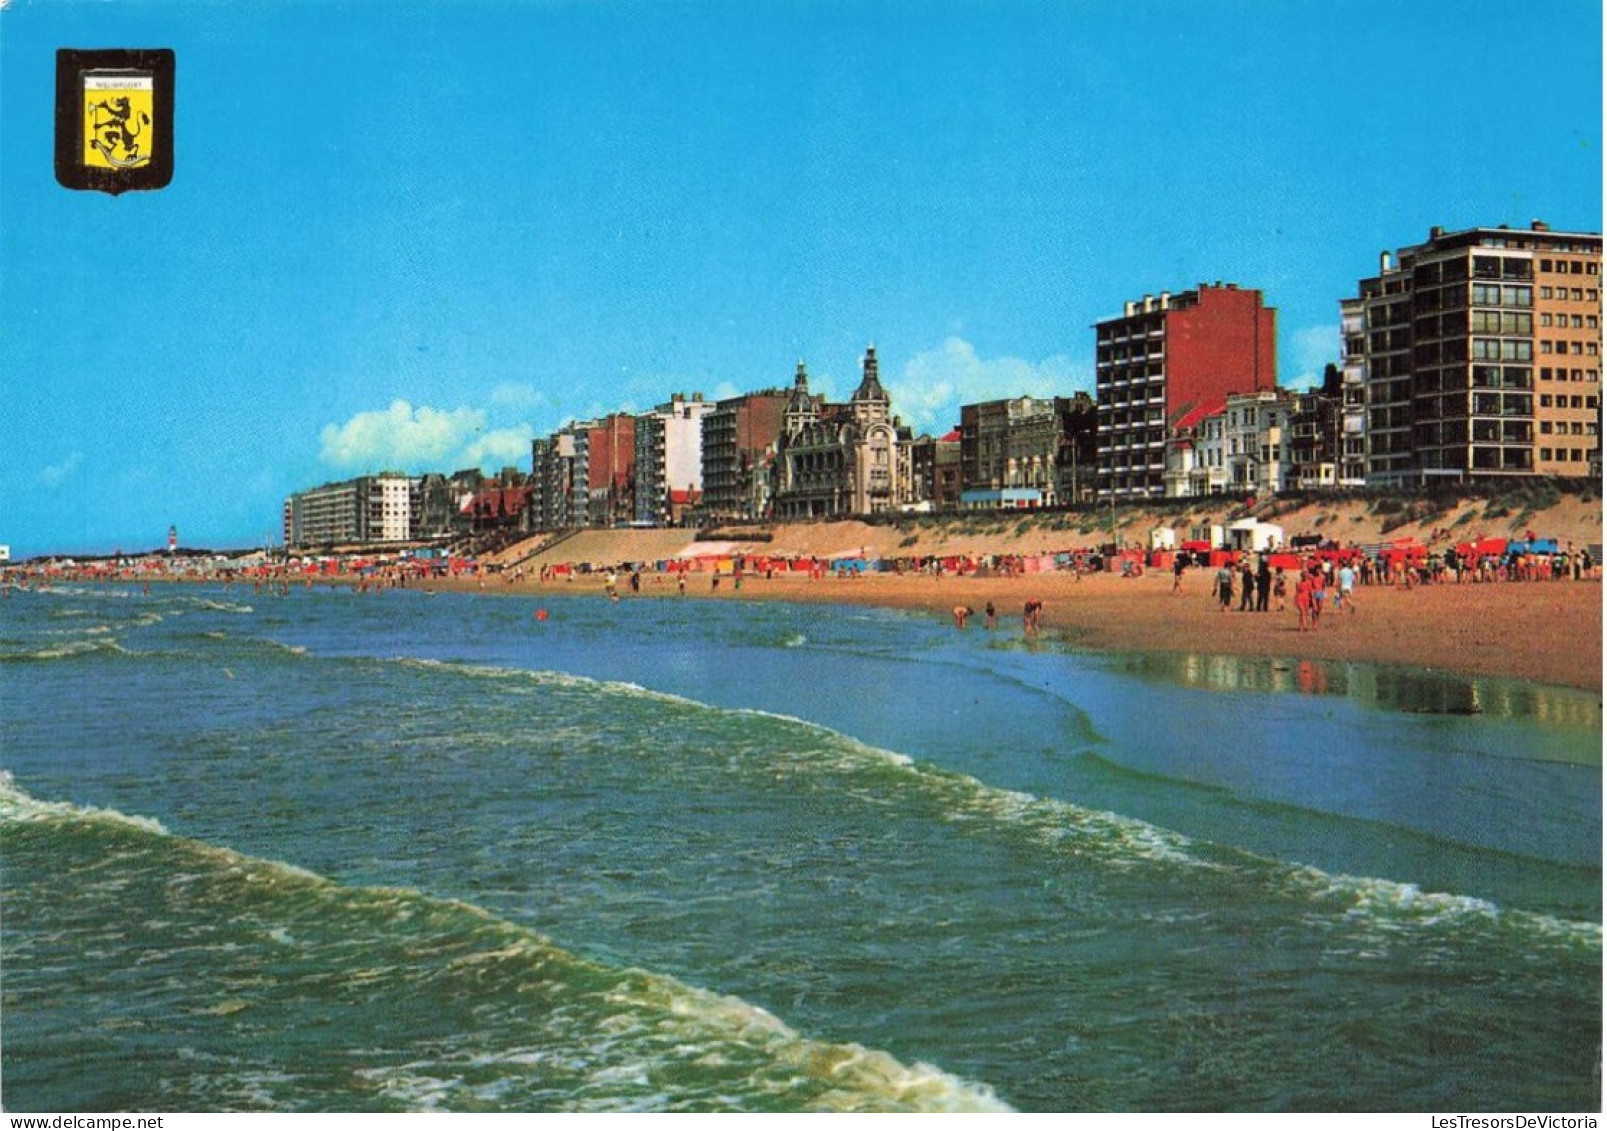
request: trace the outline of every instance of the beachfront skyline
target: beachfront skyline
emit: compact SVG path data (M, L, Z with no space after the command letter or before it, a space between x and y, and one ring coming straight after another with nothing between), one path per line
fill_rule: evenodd
M866 342L875 341L895 410L918 430L947 431L964 401L1093 390L1094 325L1133 298L1220 279L1259 289L1278 312L1280 382L1306 385L1338 356L1338 303L1388 250L1423 240L1432 225L1601 229L1601 14L1599 4L1560 2L1519 20L1496 4L861 4L365 4L51 3L17 0L0 11L0 261L8 312L0 359L8 384L0 536L16 554L154 548L176 523L182 543L239 546L277 537L281 500L299 488L370 471L529 466L529 441L578 416L650 408L677 391L715 397L788 382L801 356L817 391L846 398ZM50 168L56 48L171 47L176 53L175 174L168 189L113 198L61 189Z

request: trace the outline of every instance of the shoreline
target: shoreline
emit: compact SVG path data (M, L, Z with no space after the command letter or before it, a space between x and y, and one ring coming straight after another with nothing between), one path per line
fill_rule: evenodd
M840 578L745 576L740 590L727 575L714 590L709 573L688 573L686 594L680 595L673 574L643 574L641 592L631 593L625 572L619 578L620 599L762 601L869 606L925 612L951 623L956 604L975 610L964 632L984 632L982 608L991 600L998 610L998 632L1021 634L1024 602L1043 600L1042 632L1073 647L1091 651L1185 654L1219 654L1300 660L1344 661L1425 668L1469 676L1501 677L1600 693L1602 682L1602 583L1595 581L1528 581L1426 585L1409 589L1380 585L1357 587L1354 613L1325 612L1316 631L1299 632L1292 601L1283 612L1223 612L1209 592L1208 570L1189 570L1180 594L1171 593L1172 576L1154 571L1133 579L1109 573L1081 577L1063 571L1007 578L877 574ZM533 577L439 578L409 583L408 588L490 595L577 595L606 599L603 573L542 582Z
M1283 612L1222 611L1210 591L1210 570L1196 568L1186 572L1181 593L1172 593L1172 575L1152 569L1133 579L1109 572L1083 576L1064 571L1012 576L867 573L856 577L746 574L738 590L731 576L698 571L688 573L684 597L673 573L644 572L640 593L631 593L626 571L619 574L620 600L772 601L897 609L930 615L952 626L957 604L974 611L964 632L985 632L983 608L991 600L998 610L998 633L1020 636L1024 603L1041 600L1040 632L1069 647L1092 652L1256 657L1274 660L1352 662L1421 669L1469 677L1494 677L1601 694L1603 666L1603 586L1600 580L1517 581L1401 586L1374 584L1355 588L1356 613L1325 611L1317 631L1300 631L1291 599ZM543 594L606 598L604 571L540 580L534 573L516 577L504 573L411 579L406 589L539 599ZM218 578L155 576L140 579L67 577L56 580L120 584L220 583ZM390 588L388 583L342 574L312 578L317 586ZM276 577L267 584L300 586L305 579ZM254 581L236 576L231 585L244 589Z

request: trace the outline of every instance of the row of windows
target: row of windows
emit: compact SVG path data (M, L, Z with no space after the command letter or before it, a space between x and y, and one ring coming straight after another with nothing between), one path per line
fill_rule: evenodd
M1473 260L1473 278L1486 279L1504 278L1515 279L1527 279L1533 277L1533 264L1528 258L1475 256ZM1445 278L1452 278L1452 263L1446 263Z
M1540 394L1540 407L1545 408L1555 407L1560 408L1598 408L1598 400L1597 396L1563 395Z
M1475 338L1472 342L1472 350L1471 355L1474 360L1513 360L1526 361L1531 359L1533 355L1532 342L1520 340L1506 340ZM1448 354L1446 360L1454 360Z
M1594 423L1570 422L1555 422L1555 429L1552 421L1540 421L1539 428L1540 433L1544 435L1550 435L1554 433L1559 435L1592 436L1597 435L1597 428Z
M1539 371L1540 380L1550 380L1579 382L1584 381L1595 384L1599 379L1599 370L1595 369L1585 370L1541 367Z
M1474 305L1493 306L1514 306L1527 307L1533 305L1533 288L1528 286L1502 285L1475 283L1471 288L1471 300ZM1442 296L1442 300L1448 296L1459 295L1460 291L1447 291Z
M1589 301L1594 303L1599 301L1600 293L1597 288L1561 287L1541 286L1539 296L1542 300L1577 301Z
M1599 343L1593 341L1588 342L1541 339L1540 344L1540 354L1552 354L1582 356L1580 355L1599 356Z
M1526 312L1474 310L1468 317L1471 332L1478 333L1531 334L1533 329L1533 316Z
M1540 326L1545 327L1550 327L1554 325L1558 327L1587 328L1599 328L1599 318L1595 315L1582 316L1577 314L1571 315L1543 313L1540 316Z
M1574 260L1575 261L1540 259L1539 264L1539 269L1542 273L1579 274L1599 275L1599 262Z
M1587 457L1584 449L1576 448L1567 449L1563 448L1554 449L1546 447L1542 447L1538 449L1539 459L1543 461L1576 462L1585 462Z

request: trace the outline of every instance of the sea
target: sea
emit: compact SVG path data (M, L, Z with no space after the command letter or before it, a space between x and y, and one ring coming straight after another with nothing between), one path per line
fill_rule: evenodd
M991 631L912 611L677 598L605 600L578 582L574 596L165 585L11 589L0 604L0 1099L8 1111L1148 1111L1599 1112L1602 1021L1601 695L1398 667L1223 656L1100 654L1023 636L1019 619Z

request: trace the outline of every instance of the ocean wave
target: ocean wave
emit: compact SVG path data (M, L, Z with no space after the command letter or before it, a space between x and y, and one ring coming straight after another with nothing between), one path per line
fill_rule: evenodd
M114 809L80 806L65 802L42 801L34 797L17 784L11 771L0 769L0 823L54 820L77 820L109 822L160 835L168 835L168 831L160 822L148 817L124 814Z
M1249 850L1202 841L1133 817L993 786L974 777L916 761L903 753L867 744L822 725L793 716L751 708L726 708L620 681L607 681L555 671L531 671L447 661L405 659L397 662L417 668L449 671L475 678L528 681L539 685L641 699L729 719L763 719L808 732L816 741L800 745L797 755L771 753L767 768L795 773L842 772L894 773L899 787L923 800L940 819L970 827L1012 830L1054 855L1120 872L1143 867L1183 869L1310 904L1314 913L1327 912L1353 927L1391 931L1440 931L1450 922L1482 922L1519 927L1539 940L1566 940L1600 948L1601 926L1509 909L1475 897L1423 892L1408 882L1331 874L1306 865L1267 857Z
M187 603L206 610L232 613L237 614L250 614L255 612L253 606L212 598L188 596L182 599Z
M111 810L35 799L0 770L0 830L33 830L33 842L9 842L10 888L24 898L54 902L62 879L51 874L53 859L81 860L94 882L61 897L83 900L155 890L162 914L140 925L138 962L208 962L208 977L165 981L144 991L163 995L164 1009L211 1025L227 1055L175 1069L201 1106L271 1108L306 1104L295 1074L268 1071L253 1053L262 1019L296 1007L314 987L341 987L344 1043L372 1020L391 1036L354 1071L364 1092L413 1110L505 1109L636 1110L1009 1111L991 1090L924 1063L908 1064L873 1048L806 1037L758 1006L653 972L608 966L564 950L544 936L475 905L406 888L349 886L300 868L174 834L153 820ZM431 995L432 1012L452 1015L413 1044L391 1027L385 1003ZM118 934L100 936L102 945L135 945ZM160 840L101 842L109 834ZM333 1103L350 1106L358 1094L342 1092ZM372 1019L365 1014L368 1001L381 1007Z
M97 634L90 639L69 640L56 645L17 651L0 651L0 663L24 663L68 660L94 653L130 654L112 636Z
M1521 931L1526 938L1601 949L1602 924L1571 920L1501 906L1489 900L1454 893L1426 892L1414 884L1377 878L1331 874L1308 866L1285 866L1280 880L1286 891L1320 904L1338 904L1342 919L1383 935L1424 930L1443 933L1481 926L1491 928L1510 927Z

